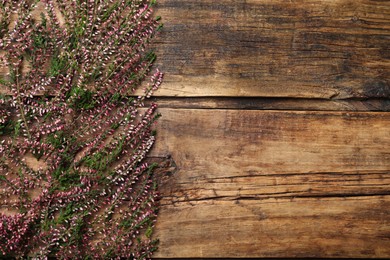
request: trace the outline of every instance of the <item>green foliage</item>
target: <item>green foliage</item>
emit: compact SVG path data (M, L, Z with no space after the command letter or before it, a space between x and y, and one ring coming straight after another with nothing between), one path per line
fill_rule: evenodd
M152 51L148 52L145 56L145 60L149 62L150 63L154 63L157 57L155 53Z
M92 169L100 171L103 171L107 169L107 167L117 159L123 150L123 147L125 143L125 139L124 138L120 139L115 147L115 148L109 151L107 149L103 149L97 152L90 156L86 156L83 160L86 166L87 166Z
M71 234L70 244L75 244L77 245L82 243L82 239L84 230L86 227L85 222L83 218L83 216L82 216L78 218L74 226L72 227Z
M114 13L114 11L118 8L119 4L120 3L116 2L110 6L105 10L101 18L101 21L104 22L108 20L110 16Z
M53 133L52 133L47 136L46 141L47 143L51 144L54 148L59 149L63 147L66 144L67 138L64 132L65 131L58 131Z
M58 176L59 186L59 190L66 190L70 188L80 184L80 176L77 172L69 173L71 172L66 172Z
M70 95L70 107L71 107L77 110L81 110L83 109L85 110L90 109L94 107L96 102L94 100L94 93L90 90L79 87L73 87L70 92L69 97Z
M13 131L14 129L13 133L14 139L19 136L21 127L21 121L17 121L13 127Z
M0 78L0 84L6 86L8 86L10 82L7 80L3 78ZM3 95L2 94L0 98L3 99L5 99L8 98Z
M40 14L41 18L41 23L39 26L35 26L36 33L34 34L32 38L33 42L33 45L35 49L45 49L49 46L47 46L51 39L49 38L48 37L46 30L47 20L46 16L42 13Z
M57 220L58 223L63 224L71 218L74 214L75 204L74 202L70 202L66 207L65 209L61 209L58 217Z
M16 127L16 122L12 120L6 120L6 122L4 123L0 123L0 135L13 135L12 132L13 134L16 130L19 131L20 127Z
M69 67L69 58L65 55L61 55L57 53L57 54L53 56L51 61L50 68L48 72L48 75L51 77L55 77L59 75L64 73Z

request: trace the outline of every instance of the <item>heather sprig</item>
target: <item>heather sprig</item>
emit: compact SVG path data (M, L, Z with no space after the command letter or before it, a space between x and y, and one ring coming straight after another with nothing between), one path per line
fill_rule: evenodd
M156 103L144 108L144 101L158 89L162 81L162 73L158 70L151 72L156 56L149 48L149 44L161 26L151 13L155 0L72 0L68 1L50 0L4 1L0 2L0 66L8 69L8 73L0 78L1 89L7 93L0 97L0 256L30 257L45 258L52 255L64 259L84 258L99 259L124 257L141 259L150 258L158 243L151 237L156 218L158 202L157 184L154 171L156 164L146 164L145 159L155 140L153 126L160 115L156 111Z

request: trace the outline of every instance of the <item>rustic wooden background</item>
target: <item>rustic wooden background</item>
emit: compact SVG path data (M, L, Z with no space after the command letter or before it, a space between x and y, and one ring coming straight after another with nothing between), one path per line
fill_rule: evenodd
M178 169L162 189L163 199L156 235L160 240L160 248L155 257L390 257L390 1L357 0L159 0L157 13L162 16L165 28L156 43L159 67L166 73L165 82L157 95L163 117L160 121L157 144L152 156L171 156Z
M160 239L160 247L155 256L159 258L182 257L202 258L223 257L390 257L390 0L158 0L157 14L162 16L165 28L155 43L159 59L157 64L166 74L164 84L156 95L163 116L159 123L158 140L150 156L170 159L172 166L177 169L161 189L163 198L155 236Z

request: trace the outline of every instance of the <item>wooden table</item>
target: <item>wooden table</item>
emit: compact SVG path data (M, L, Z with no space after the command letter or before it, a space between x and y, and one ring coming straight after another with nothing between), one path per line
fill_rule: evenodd
M162 16L165 27L156 44L159 66L166 74L164 84L157 94L161 114L157 143L151 155L161 157L170 156L177 166L177 171L162 188L163 199L155 236L160 239L160 248L155 256L160 258L173 257L390 257L390 1L348 0L244 0L240 1L228 0L159 0L157 14Z
M158 0L157 14L162 16L165 27L154 46L158 54L158 66L166 75L163 85L156 95L162 117L159 122L157 142L150 157L168 158L176 169L172 176L161 188L163 198L155 235L161 242L155 258L267 257L390 257L390 1L369 0Z

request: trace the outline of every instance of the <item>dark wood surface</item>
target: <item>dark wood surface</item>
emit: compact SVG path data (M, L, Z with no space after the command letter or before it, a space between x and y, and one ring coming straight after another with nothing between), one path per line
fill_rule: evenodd
M176 163L178 170L162 188L163 203L157 224L157 235L161 242L157 257L379 257L390 256L390 173L390 113L284 111L184 109L160 108L163 117L160 121L158 141L152 155L160 157L170 156Z
M390 1L368 0L158 0L157 14L163 17L164 29L154 44L158 57L157 66L166 73L164 83L156 95L162 115L158 127L158 139L150 157L169 158L178 167L173 175L161 188L163 199L157 223L155 237L160 239L160 248L154 256L160 258L264 257L268 258L293 257L369 257L390 258L390 94ZM0 73L6 73L5 68L0 68Z
M157 94L162 116L159 128L159 137L153 155L163 157L168 155L176 162L178 170L162 188L163 204L157 224L157 236L161 242L157 257L390 257L390 215L388 211L390 203L390 117L389 112L390 92L390 1L275 1L261 0L239 1L199 1L159 0L158 14L162 16L165 26L156 44L159 66L166 73L164 85Z
M292 1L278 0L224 0L220 1L204 0L159 0L158 15L162 16L165 27L160 39L156 43L160 66L166 73L165 85L158 94L166 96L235 96L296 97L341 99L355 97L363 98L372 97L387 98L390 94L390 43L390 1L352 0L296 0Z

